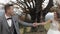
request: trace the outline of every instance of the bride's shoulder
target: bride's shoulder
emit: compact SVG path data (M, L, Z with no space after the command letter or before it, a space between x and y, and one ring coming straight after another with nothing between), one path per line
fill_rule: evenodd
M45 18L46 22L48 20L53 20L54 18L54 13L49 12L49 13L46 14Z

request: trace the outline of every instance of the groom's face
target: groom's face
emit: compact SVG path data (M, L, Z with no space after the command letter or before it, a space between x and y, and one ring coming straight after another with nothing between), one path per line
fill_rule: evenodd
M13 6L11 6L7 9L7 13L11 15L15 14L14 13L13 10Z

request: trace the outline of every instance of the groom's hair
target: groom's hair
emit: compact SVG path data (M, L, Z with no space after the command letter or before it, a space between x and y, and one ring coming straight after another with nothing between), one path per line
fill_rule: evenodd
M13 6L13 4L7 4L4 6L5 12L7 12L6 9L7 10L11 7L9 6Z

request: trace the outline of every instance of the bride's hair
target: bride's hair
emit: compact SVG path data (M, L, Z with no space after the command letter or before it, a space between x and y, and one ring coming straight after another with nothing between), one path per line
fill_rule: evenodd
M56 10L57 18L60 18L60 9L57 8L57 10L56 8L57 12Z
M56 12L57 11L57 7L51 7L50 10L50 12Z

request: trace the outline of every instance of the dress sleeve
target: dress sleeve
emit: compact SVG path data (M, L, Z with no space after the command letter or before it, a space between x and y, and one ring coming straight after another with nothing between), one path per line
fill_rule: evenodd
M54 13L47 13L45 17L45 21L49 20L53 20L54 18Z

